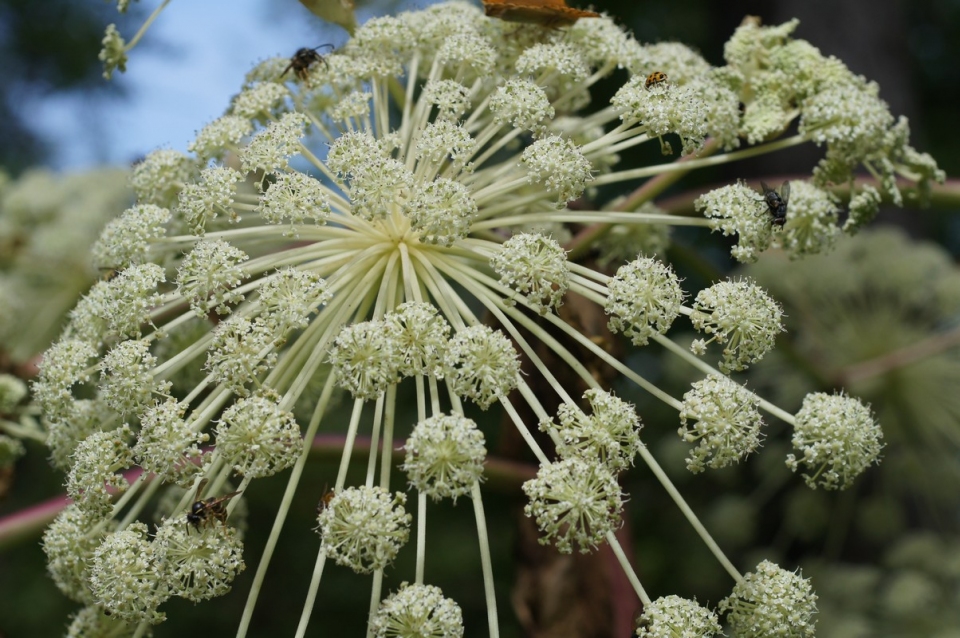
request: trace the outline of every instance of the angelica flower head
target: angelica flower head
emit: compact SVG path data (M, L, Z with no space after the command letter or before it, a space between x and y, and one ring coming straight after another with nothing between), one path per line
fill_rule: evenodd
M372 20L357 28L348 42L301 72L288 73L289 59L267 59L251 71L222 116L202 128L185 153L156 150L133 170L132 185L139 201L104 232L94 252L98 261L121 272L96 285L72 313L63 337L46 355L35 390L55 464L71 471L71 490L83 511L105 517L114 507L104 486L135 461L165 483L214 482L218 489L235 473L248 483L293 468L291 480L299 479L313 438L327 428L334 387L346 390L353 403L343 468L333 495L318 514L321 555L364 574L387 568L408 539L411 517L390 485L389 459L402 438L398 394L415 392L419 423L407 439L405 469L411 484L429 496L476 495L485 453L483 435L464 416L464 402L504 411L542 466L523 488L545 543L587 551L613 538L624 500L615 475L646 454L639 437L640 420L631 405L602 390L581 354L587 350L681 412L683 437L698 443L688 463L695 470L734 463L760 445L759 397L723 376L709 376L679 402L602 349L597 334L564 315L576 293L575 318L608 317L608 328L642 346L654 339L667 347L675 318L687 314L706 340L723 345L721 371L742 370L772 349L783 315L776 302L749 281L722 282L700 292L690 309L672 266L648 256L664 248L665 227L675 223L741 235L736 257L748 262L775 242L800 256L839 242L836 213L844 204L820 190L829 178L862 163L888 181L900 174L925 181L940 177L934 164L907 146L906 132L842 65L831 61L819 81L813 72L824 56L790 38L793 26L740 28L719 69L679 43L642 45L606 16L580 20L563 32L486 18L474 4L449 2ZM169 530L148 542L133 522L106 539L125 555L140 552L130 589L144 596L135 602L116 598L123 582L110 580L111 559L101 552L88 579L96 600L127 618L155 622L157 605L168 594L198 599L223 593L242 564L233 541L195 547ZM679 154L691 170L708 163L723 163L804 142L827 144L827 158L812 180L794 180L785 229L776 232L759 193L741 184L703 197L698 205L707 217L676 218L652 206L648 192L607 201L609 187L676 170ZM343 487L353 443L366 427L374 441L365 486ZM620 68L629 76L610 102L585 115L592 85ZM671 156L638 171L619 168L621 150L648 143ZM530 431L526 413L545 423L550 405L560 405L557 427L545 427L562 459L552 462ZM870 125L861 131L836 106L845 88L858 91L846 103L870 106ZM803 133L766 148L737 149L743 144L761 145L799 119ZM586 385L589 410L576 409L567 381ZM151 495L139 480L123 498L143 508ZM618 247L598 260L619 267L614 277L595 268L605 241ZM167 518L176 521L191 504L184 496ZM647 86L646 75L658 69L670 79ZM870 196L857 199L860 219L868 216ZM388 614L388 636L403 634ZM407 595L434 592L416 584ZM375 488L372 467L384 470Z
M650 336L667 332L679 314L684 295L678 278L669 266L651 258L640 257L621 267L607 285L609 291L604 311L611 316L608 326L612 332L621 332L630 337L635 345L646 345Z
M686 461L688 469L695 473L703 471L707 467L717 469L739 461L758 448L762 439L763 420L757 408L760 399L727 377L720 375L712 375L695 383L684 396L680 412L681 426L678 432L685 441L698 443Z
M167 519L157 530L151 545L164 572L164 577L171 594L196 602L222 595L228 592L236 575L246 567L242 558L243 545L239 538L236 530L229 526L211 525L201 525L197 529L183 524L182 518Z
M534 518L543 535L539 540L541 544L555 543L558 551L571 554L575 542L583 554L596 548L604 539L607 534L616 530L621 523L620 514L623 502L622 493L613 473L603 465L586 461L575 457L541 467L536 478L524 483L523 490L531 501L523 509L526 516Z
M882 431L867 407L855 398L845 396L814 393L806 397L796 417L796 424L792 440L793 446L803 453L800 457L790 453L786 463L795 473L802 465L811 471L804 474L805 482L812 488L820 486L826 489L845 489L851 485L853 480L870 465L878 461L881 448Z
M105 528L99 532L94 531L101 517L87 513L76 504L72 504L60 512L43 534L42 547L47 557L47 571L60 591L73 600L84 603L92 603L94 598L90 588L89 580L94 554L109 529Z
M639 434L641 425L633 406L611 394L597 389L585 391L584 398L591 406L592 413L589 417L577 407L563 403L558 410L559 427L548 420L540 425L542 430L556 430L562 442L557 447L558 454L564 458L578 457L588 462L599 462L614 472L622 471L632 465L634 457L642 445Z
M777 334L783 331L782 320L783 313L780 305L750 280L724 281L699 292L693 304L694 311L690 317L694 327L699 331L712 335L709 340L700 339L693 342L690 349L699 355L705 352L708 343L715 342L724 345L723 358L719 365L720 369L726 371L746 369L747 365L761 359L773 346Z
M147 539L147 526L142 523L135 523L126 529L109 534L94 552L90 577L90 585L94 598L98 605L125 621L135 624L142 622L156 624L165 620L165 614L156 609L172 595L164 573L164 565L159 561L154 545Z
M694 600L689 600L673 595L659 598L645 606L643 614L638 620L639 626L635 634L641 638L707 638L721 634L722 630L716 614L710 610L701 606Z
M95 432L78 444L75 451L73 464L67 478L67 492L82 510L87 513L106 515L111 511L111 495L109 490L126 491L129 482L117 471L130 467L134 462L133 452L128 445L128 440L133 436L129 426L125 425L117 430Z
M382 488L361 486L348 488L336 493L318 516L318 532L322 537L321 551L327 556L359 573L368 573L383 569L393 561L399 550L408 540L411 517L404 508L407 496L398 492L392 495Z
M414 638L432 636L447 638L460 638L464 632L462 613L456 602L443 596L442 591L436 586L417 584L411 585L404 582L397 591L382 601L377 611L371 619L370 628L376 638Z
M481 479L486 451L484 437L473 421L461 415L435 416L418 423L405 444L406 458L402 468L407 474L410 485L437 500L444 497L456 498L461 495L469 494L475 482Z
M727 621L737 636L753 638L806 638L814 636L817 595L813 591L810 581L798 573L788 571L765 559L757 566L756 571L746 574L734 588L730 596L720 601L718 608L721 612L727 612Z

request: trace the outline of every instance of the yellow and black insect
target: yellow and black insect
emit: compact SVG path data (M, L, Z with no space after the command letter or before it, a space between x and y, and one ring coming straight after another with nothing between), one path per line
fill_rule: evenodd
M786 221L787 208L790 191L790 185L789 181L784 181L780 188L779 192L761 180L761 185L763 200L773 217L772 224L779 226L783 226Z
M319 54L317 50L327 47L334 48L332 44L325 44L312 48L299 48L291 58L289 63L281 74L282 78L291 68L300 80L305 80L308 76L309 70L314 63L321 62L329 66L324 56Z
M237 491L218 497L212 497L201 500L200 496L209 480L205 478L200 481L196 491L195 500L186 516L188 523L198 529L202 526L207 526L214 520L218 520L221 524L225 524L228 514L226 505L228 501L241 493Z
M666 82L668 78L666 74L660 71L655 71L648 75L645 81L645 88L648 89L653 86L662 84Z

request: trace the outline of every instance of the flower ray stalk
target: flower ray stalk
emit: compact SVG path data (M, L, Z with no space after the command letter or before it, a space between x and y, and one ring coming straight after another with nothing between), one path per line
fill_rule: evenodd
M300 478L304 465L309 454L311 441L315 435L332 396L335 385L332 377L328 377L303 438L303 448L292 470L268 539L261 557L241 618L237 632L237 638L246 636L257 600L272 556ZM312 609L313 604L311 600L308 608ZM319 585L319 574L316 574L316 579ZM315 599L316 592L314 590L313 595Z

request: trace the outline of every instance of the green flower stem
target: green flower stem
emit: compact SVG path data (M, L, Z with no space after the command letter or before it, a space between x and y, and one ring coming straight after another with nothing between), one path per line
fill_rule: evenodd
M652 178L636 189L624 199L616 204L615 210L626 211L635 210L645 203L652 200L665 191L690 171L694 167L687 167L689 170L679 170L661 174ZM712 156L721 148L720 142L715 138L708 138L705 142L703 147L697 155L690 155L682 157L675 162L679 165L686 165L697 159Z
M655 334L651 338L668 350L672 352L703 372L708 375L714 374L724 376L720 371L705 362L691 352L675 343L670 339L663 335ZM787 423L791 426L795 426L795 419L793 415L764 399L758 395L756 395L760 401L760 405L765 411Z
M281 531L305 464L311 449L311 441L315 435L335 387L333 375L329 375L304 436L303 449L292 469L287 485L254 578L237 632L237 637L242 638L247 633L257 599L271 558Z
M555 212L533 213L504 217L478 222L471 226L471 231L490 228L541 222L557 222L604 225L617 224L667 224L675 226L691 226L710 227L710 220L698 217L687 217L665 214L645 214L626 212L602 211L571 211L569 212Z
M412 107L415 102L414 98L415 90L419 84L417 80L419 79L418 71L421 58L419 51L415 51L413 56L408 65L407 84L403 101L397 103L403 103L403 108L399 130L399 136L405 149L409 148L410 136L413 130L411 123Z
M144 489L138 491L140 492L139 497L129 510L124 517L118 524L117 530L123 530L138 518L137 517L150 500L163 485L163 481L153 480L153 475L144 471L138 479L138 483L142 478L147 485Z
M339 493L345 484L346 476L349 467L353 444L355 440L365 400L359 398L354 400L354 403L346 437L344 441L344 445L335 485L335 493ZM335 375L330 375L329 379L332 380ZM371 455L374 449L371 446Z
M382 590L383 570L378 568L373 574L371 589L370 611L368 617L372 618L379 608ZM366 637L373 638L371 623L368 623Z
M522 418L506 397L500 397L500 403L511 419L521 436L525 441L530 449L537 458L539 463L543 465L549 465L550 461L536 442L529 430L524 423Z
M417 252L413 255L415 259L415 267L419 275L419 278L427 288L436 304L455 330L462 330L465 326L464 321L457 311L449 303L445 296L446 288L442 292L438 282L442 278L430 260L425 258ZM454 392L448 392L448 394L455 396Z
M499 638L499 628L492 563L489 545L489 539L479 481L474 481L471 487L471 497L473 504L477 530L480 553L488 620L488 633L490 638Z
M368 456L367 471L364 484L370 487L374 485L374 480L377 464L378 452L382 447L386 448L391 446L391 442L384 440L384 445L380 446L379 441L381 425L382 425L385 399L385 393L380 393L376 400L374 417L372 422L371 443L371 450Z
M601 137L585 144L580 147L580 152L588 159L597 154L601 153L606 154L607 149L612 145L627 139L638 138L645 142L649 139L646 135L635 135L632 124L625 122L620 122L615 128ZM605 116L599 121L595 122L591 122L590 126L601 126L617 117L616 111L612 107L608 107L602 111Z
M708 138L698 155L690 155L682 157L674 163L678 166L683 166L686 170L679 169L657 175L644 183L624 199L616 204L614 210L619 211L634 211L647 201L651 201L657 196L679 180L688 172L693 169L689 164L696 159L711 156L720 148L719 142L713 138ZM565 247L568 251L569 258L573 260L594 249L597 240L609 231L609 225L599 224L582 229Z
M475 222L485 219L493 218L506 212L521 209L529 205L537 204L543 201L543 196L535 193L522 195L494 205L486 206L478 211L474 218ZM520 185L528 183L525 177ZM496 188L496 184L487 188L493 189Z
M808 141L807 137L799 134L791 137L746 149L727 153L721 155L695 159L685 163L681 162L676 162L616 172L600 176L590 184L594 186L598 186L647 177L678 171L684 172L709 166L716 166L753 157L799 145Z
M128 52L133 49L146 32L150 26L159 16L171 0L164 0L152 13L125 47L125 51Z
M645 606L649 605L651 601L623 550L613 531L606 533L606 539L609 545L621 566L625 574L638 596Z
M570 101L579 94L585 93L591 86L603 78L616 68L616 63L608 61L587 78L570 88L563 94L554 100L551 104L559 110L567 110L564 104Z
M488 200L501 196L506 193L519 188L530 183L529 177L525 176L516 178L504 183L497 179L491 184L480 189L473 193L473 198L477 205L481 209L476 218L489 217L496 208L503 208L505 204L509 209L515 208L517 202L506 202L498 207L486 206ZM543 198L542 194L535 194L537 197L529 196L527 198L534 197L529 202L539 201ZM516 168L509 165L505 167L510 170L514 170Z
M589 384L596 384L595 380L577 358L534 322L521 313L516 312L504 305L500 297L492 293L485 285L491 287L500 287L496 282L453 260L437 259L437 262L445 267L444 272L452 279L462 285L492 312L517 342L540 372L555 390L563 401L567 403L576 404L547 366L504 314L505 311L515 320L529 330L539 340L545 344L560 357ZM511 294L509 290L502 288L505 297Z
M499 138L494 144L484 150L482 154L473 161L475 165L479 166L484 164L488 159L514 139L524 132L520 129L514 129ZM476 148L480 150L501 128L501 126L491 122L477 138ZM478 184L480 182L472 182Z
M109 516L96 525L87 535L93 536L98 534L105 528L106 524L116 516L139 494L141 487L154 477L151 473L140 471L135 480L131 482L129 486L114 504ZM118 531L124 529L130 522L125 519L118 527Z
M386 393L386 402L383 438L384 443L381 447L381 467L380 484L385 490L389 488L390 477L393 460L393 445L394 429L396 413L396 399L397 387L395 384L388 387Z
M646 446L642 446L639 451L640 455L691 525L716 558L732 578L738 583L742 581L742 576L722 551L718 545L700 521L649 451Z
M142 638L146 633L150 626L146 621L141 621L137 626L132 638Z
M318 554L308 590L306 600L303 608L298 626L295 634L296 638L304 638L306 630L316 598L319 586L326 560L326 555L322 552L318 552Z
M204 425L208 424L211 418L220 411L224 404L232 397L232 393L221 386L218 386L207 396L199 406L191 412L191 430L198 432L203 429ZM201 387L206 387L203 383Z
M417 535L416 554L415 583L419 585L423 584L426 547L426 530L427 514L426 510L427 504L426 495L423 491L418 491L417 500Z

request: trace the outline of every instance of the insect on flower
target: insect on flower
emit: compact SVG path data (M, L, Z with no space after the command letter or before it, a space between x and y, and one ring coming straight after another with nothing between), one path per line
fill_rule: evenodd
M198 529L211 523L212 520L218 520L221 524L225 524L228 514L226 507L228 501L241 493L237 491L218 497L210 497L201 501L200 497L209 479L204 478L200 482L196 491L195 500L186 516L188 523Z
M786 221L787 207L790 190L790 185L789 181L784 181L778 192L761 180L761 187L763 199L773 217L772 224L779 226L783 226Z
M317 505L317 513L318 515L326 509L336 494L334 489L327 489L321 497Z
M317 62L322 62L328 64L323 56L318 53L318 49L328 47L332 50L335 47L331 44L324 44L313 48L299 48L291 58L289 63L281 74L282 78L291 68L299 79L304 80L307 78L310 67Z
M537 25L547 28L556 29L573 25L580 18L588 18L599 17L600 14L592 11L573 8L567 6L565 0L482 0L486 16L498 18L505 21Z
M653 86L658 85L665 83L668 79L667 75L661 71L655 71L647 76L644 87L648 89Z

